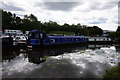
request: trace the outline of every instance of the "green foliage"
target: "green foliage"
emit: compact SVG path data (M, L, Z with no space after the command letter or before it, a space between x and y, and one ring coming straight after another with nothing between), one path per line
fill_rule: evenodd
M14 30L19 29L21 30L22 24L22 22L20 17L16 17L16 15L11 13L11 12L2 11L2 24L3 28L2 26L3 31L5 29L16 29Z
M110 32L109 35L109 37L114 38L116 37L116 32Z
M120 80L120 62L118 66L111 69L106 72L103 76L103 80Z
M50 34L59 34L70 35L74 35L76 33L72 32L60 31L51 31Z
M64 33L70 35L70 34L73 35L73 34L87 36L92 35L96 36L97 35L101 35L102 33L102 29L98 28L97 26L89 27L87 25L83 25L79 24L75 25L74 24L70 25L66 23L62 25L60 25L55 22L51 21L42 23L39 21L38 21L37 17L32 14L31 13L28 17L28 15L24 15L24 18L22 19L14 14L13 14L10 12L2 11L2 15L3 13L2 18L3 16L2 22L3 20L2 24L3 26L2 30L4 31L4 29L16 29L14 30L18 29L24 31L22 32L28 31L34 29L39 29L43 31L44 31L49 34L50 33L52 32L55 33L57 32L53 32L55 31L59 32L61 33L59 34ZM60 32L60 31L62 31L64 32Z
M109 37L114 38L119 38L120 40L120 29L119 26L116 32L111 32L109 33Z
M120 31L117 31L116 34L115 34L117 38L120 38Z
M120 33L120 26L118 26L117 33L119 31Z
M103 32L104 31L100 28L96 26L92 26L94 27L88 27L89 31L89 35L93 36L97 36L97 35L101 36Z
M32 14L30 14L30 16L25 15L22 21L23 23L23 29L21 30L25 31L35 29L40 29L41 25L41 24L37 19L37 17Z

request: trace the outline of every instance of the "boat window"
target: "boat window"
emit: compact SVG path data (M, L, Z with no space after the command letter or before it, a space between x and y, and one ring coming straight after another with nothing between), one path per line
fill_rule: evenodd
M110 37L109 40L110 41L111 41Z
M76 39L77 41L79 40L77 39Z
M50 39L50 42L53 43L56 41L54 39Z
M20 39L20 37L16 37L16 39Z

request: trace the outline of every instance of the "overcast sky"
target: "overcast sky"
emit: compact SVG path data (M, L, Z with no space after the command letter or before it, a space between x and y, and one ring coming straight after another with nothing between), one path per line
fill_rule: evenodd
M3 10L9 11L16 14L22 18L23 18L23 16L27 14L28 15L32 13L33 14L37 17L39 21L43 22L53 21L58 22L56 23L63 25L61 24L67 23L71 25L72 24L77 24L79 23L83 25L94 26L94 25L98 26L104 30L116 30L118 26L118 1L120 0L98 0L100 1L94 0L74 0L74 2L70 0L2 0L0 4L0 8L1 6Z

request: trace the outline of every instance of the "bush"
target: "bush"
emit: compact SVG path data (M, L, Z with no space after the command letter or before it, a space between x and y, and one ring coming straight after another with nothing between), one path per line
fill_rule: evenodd
M118 66L114 67L111 69L107 71L106 72L103 76L103 80L120 80L120 64L119 62Z

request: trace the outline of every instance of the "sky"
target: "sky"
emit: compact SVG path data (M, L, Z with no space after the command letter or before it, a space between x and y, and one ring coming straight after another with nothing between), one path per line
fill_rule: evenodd
M37 17L39 21L44 22L54 21L61 25L63 25L65 23L72 25L72 24L76 24L80 23L82 25L93 26L97 26L103 29L104 30L109 30L116 31L116 30L118 27L118 23L120 23L120 16L118 16L118 13L120 5L118 7L119 0L73 0L75 1L71 0L1 0L0 3L0 8L2 8L4 10L9 11L16 14L22 18L25 16L23 15L28 15L33 14Z

